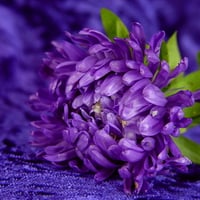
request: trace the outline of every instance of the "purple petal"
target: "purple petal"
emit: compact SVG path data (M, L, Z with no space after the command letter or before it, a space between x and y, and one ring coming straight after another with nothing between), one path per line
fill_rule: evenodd
M82 120L82 117L80 116L81 115L75 112L71 112L71 115L73 119L78 120Z
M91 106L94 102L94 92L92 90L88 89L83 95L82 98L83 104L88 105L86 106Z
M108 48L101 44L94 44L96 45L92 45L89 49L88 51L90 55L94 55L98 57L98 59L103 59L104 61L105 57L104 53L107 49L108 51Z
M79 138L78 139L77 146L78 150L82 152L87 148L89 144L90 138L89 134L85 131L81 131L80 134Z
M84 96L80 95L78 96L73 100L72 105L73 108L76 109L82 105L83 103L83 97Z
M58 130L54 129L56 130L52 129L51 130L45 129L43 129L43 132L44 136L50 140L52 139L53 140L57 140L57 139L61 140L63 136L62 132L59 127Z
M138 132L138 128L137 128L136 124L131 124L124 127L124 137L131 140L136 140L136 136L137 138L136 134L140 133Z
M113 174L114 170L110 169L106 169L102 170L96 173L94 177L95 180L99 182L100 182L107 179L108 178Z
M165 148L158 154L158 159L162 161L167 159L168 155L168 151L167 147L163 147Z
M100 103L104 109L105 108L112 109L114 105L114 103L112 99L106 96L102 96L100 100Z
M113 113L107 113L106 117L107 123L110 127L111 128L111 132L113 132L113 134L117 134L117 135L121 136L121 125L118 120L116 115Z
M123 106L120 110L120 115L123 120L128 120L137 115L138 114L138 110L133 110L132 107Z
M83 60L78 63L77 62L76 69L77 71L82 72L86 72L93 67L97 60L97 58L93 56L89 56L83 59Z
M168 102L167 106L178 106L183 108L186 107L192 106L194 103L194 99L192 94L193 93L188 90L184 90L186 91L180 91L175 94L168 97L167 100L168 98Z
M140 68L141 63L139 62L138 62L131 60L127 60L126 62L126 66L131 69L139 70Z
M122 151L121 158L122 160L133 163L140 161L144 156L144 152L140 152L130 149Z
M156 171L155 167L157 167L156 163L157 165L157 158L152 157L154 156L150 156L146 158L144 162L144 169L150 173L155 173L155 169Z
M146 194L149 189L149 184L148 180L144 178L146 175L146 173L144 173L144 169L140 171L142 171L143 172L139 172L141 173L135 177L135 184L134 182L135 188L135 192L138 196L138 194L143 192L143 193L145 192Z
M126 65L124 60L113 60L115 61L111 61L109 65L111 70L115 72L124 72L128 71L128 69Z
M131 69L138 70L139 70L141 64L139 63L141 62L137 62L132 60L127 60L126 62L126 66Z
M175 128L174 133L173 131L171 135L174 137L176 137L180 136L180 129L179 128ZM190 120L190 122L191 122L191 121Z
M88 85L94 81L95 79L94 75L94 71L92 70L88 71L85 75L83 75L79 81L79 86L80 88Z
M67 146L65 142L61 142L57 144L52 146L48 146L44 148L44 152L47 154L54 154L62 152L65 150L69 149L67 148L72 148L70 147L66 148L66 146Z
M97 125L96 125L95 121L91 116L91 119L90 119L92 122L89 121L88 124L89 128L88 129L90 133L94 134L98 129Z
M99 89L99 91L102 95L111 96L119 91L124 85L123 86L121 77L116 75L117 76L111 76L105 79L103 83L101 85Z
M138 146L135 140L133 140L126 138L122 138L119 142L119 146L124 150L130 149L135 151L143 153L145 151L140 147Z
M163 128L161 132L166 135L169 135L173 133L175 129L175 126L173 122L170 122L166 124L163 126Z
M136 105L139 107L133 107L135 108L127 106L123 106L120 110L120 115L123 120L129 120L134 117L141 113L142 112L146 111L149 107L145 105L144 107L141 103L140 105Z
M158 106L153 107L150 111L150 115L154 118L157 119L162 119L166 113L167 112L166 108Z
M108 148L112 145L115 145L116 143L114 139L107 133L103 130L99 130L101 131L97 131L95 134L93 140L94 138L94 142L99 148L105 152L106 152Z
M132 178L128 178L123 180L124 182L124 190L125 194L130 195L132 194L133 181Z
M153 85L154 84L150 84L146 86L143 90L143 95L145 100L155 105L162 106L164 106L167 102L167 101L163 93L158 87Z
M160 31L162 32L159 32L153 35L153 37L151 39L149 44L151 49L154 51L157 56L159 56L160 52L161 44L165 36L165 32L164 31Z
M75 85L84 74L85 73L78 72L76 72L72 74L69 78L67 82L65 90L66 96L67 98L71 98L69 97L73 96L74 91L71 90L73 89Z
M195 102L200 102L200 90L193 92L193 94Z
M150 151L154 149L155 147L155 139L152 137L145 137L141 142L141 144L142 148L146 151Z
M177 106L175 106L171 108L169 113L170 115L170 120L173 121L177 121L181 120L184 116L184 113L181 107Z
M108 65L106 65L97 70L96 71L94 74L94 79L97 80L101 78L110 72L110 69Z
M153 76L153 75L147 66L146 66L142 64L141 63L140 68L139 70L141 75L146 78L152 78Z
M185 128L189 126L192 122L192 119L188 118L184 118L180 120L181 121L176 122L176 125L180 128Z
M50 100L49 103L45 103L41 101L38 99L33 99L35 98L34 96L36 95L32 95L30 98L30 106L33 110L38 111L44 111L48 110L52 108L52 104L51 106L52 102Z
M59 143L60 139L59 137L55 139L54 137L52 141L52 138L48 137L47 137L42 133L44 132L38 131L33 131L31 134L33 138L33 141L30 143L34 146L39 147L44 147L50 145L55 145L58 141Z
M88 127L88 123L86 121L82 120L74 119L75 120L71 120L73 121L71 122L74 127L79 128L77 129L83 131L86 130Z
M142 135L147 136L153 136L157 134L161 131L163 126L163 122L160 120L154 118L150 115L149 115L143 119L140 123L139 125L139 129Z
M96 69L96 70L101 68L106 65L110 66L109 65L109 63L111 59L109 58L106 58L98 60L95 64L94 69Z
M64 151L69 150L73 147L71 145L67 145L66 143L62 141L62 142L59 143L53 146L48 146L44 148L45 153L48 154L53 154L62 153Z
M112 145L108 147L107 152L110 157L111 158L115 160L120 160L120 155L122 150L120 146L118 145Z
M73 35L70 33L66 31L65 33L67 37L68 39L69 37L69 41L70 39L73 43L78 45L79 46L87 47L90 46L91 42L92 41L89 41L87 37L84 37L84 35L80 35L80 34Z
M170 77L169 78L171 79L176 77L183 72L185 72L187 70L188 66L188 58L184 57L180 62L176 68L170 73Z
M67 124L68 120L69 114L69 109L67 104L65 105L64 106L64 115L63 113L64 120Z
M68 58L73 61L77 61L80 60L86 56L84 51L78 47L73 44L70 43L66 41L61 42L63 43L52 42L52 44L56 47L57 51L61 53L64 56Z
M71 61L65 61L67 62L63 62L57 65L55 71L56 74L63 75L69 75L73 72L75 71L75 66L77 62Z
M155 73L158 68L160 61L160 60L159 56L156 55L154 51L150 49L146 49L145 51L147 58L147 62L148 60L149 64L151 64L150 66L148 65L149 68L153 74Z
M72 74L69 78L67 82L67 85L73 85L85 74L81 72L76 72Z
M75 150L70 150L66 152L65 152L52 155L48 155L42 156L47 160L53 162L62 162L68 160L70 160L76 157L77 157Z
M170 69L168 63L166 61L162 61L161 64L161 68L157 75L156 76L155 80L153 81L154 85L155 85L160 88L161 88L167 85L169 81L169 77Z
M143 62L144 55L143 48L141 48L140 44L137 43L137 42L130 40L128 41L130 46L132 49L134 56L133 54L134 58L134 61L139 62Z
M98 31L87 28L85 28L79 32L79 34L89 36L91 40L92 38L95 39L99 44L99 42L110 41L107 36L102 33Z
M76 141L79 135L77 128L71 128L73 127L69 128L68 129L63 131L63 138L66 142L70 144L74 144Z
M84 166L80 165L80 164L78 160L70 160L68 163L69 167L78 172L83 173L88 172L88 168L87 168L83 165Z
M184 165L188 165L192 164L192 161L190 160L186 157L183 157L182 155L182 157L174 159L169 160L170 165L175 164L175 165L179 165L183 167Z
M151 50L146 50L146 54L149 56L147 56L148 64L147 66L152 73L153 74L155 74L159 68L160 66L160 61L159 57L158 57L153 53L149 51Z
M103 155L98 148L93 145L91 145L88 150L88 152L92 160L99 165L106 168L115 168L116 166L115 164L110 161L104 156Z
M174 142L171 137L166 137L167 145L169 146L170 152L171 152L173 156L177 157L181 157L182 155L180 150Z
M119 47L120 53L120 54L118 53L119 56L125 58L125 60L128 59L132 58L131 57L131 52L128 45L127 46L127 41L122 38L115 38L113 39L115 44Z
M145 37L143 28L140 23L135 22L134 24L133 22L132 28L131 35L130 33L130 38L136 41L140 44L142 49L146 48L145 47Z
M121 178L125 179L132 178L132 175L130 171L129 166L125 165L121 167L118 171Z
M143 79L138 81L128 90L133 93L137 92L137 91L142 89L150 83L150 80L145 78Z
M139 94L133 94L129 92L129 96L127 92L127 94L125 94L120 103L119 112L119 113L123 120L128 120L137 115L141 113L142 112L146 111L151 105L146 102L143 97Z
M90 170L94 172L97 172L98 171L95 165L96 164L94 164L87 158L83 158L84 165Z
M91 119L91 116L82 108L80 108L81 114L85 120L87 120Z
M139 80L142 79L142 75L138 72L135 70L131 70L127 72L123 75L122 79L124 84L126 84L128 86L132 85L134 82Z
M39 121L35 121L31 122L31 125L37 128L46 129L50 129L50 130L58 127L59 125L60 124L48 123L44 122L40 120Z

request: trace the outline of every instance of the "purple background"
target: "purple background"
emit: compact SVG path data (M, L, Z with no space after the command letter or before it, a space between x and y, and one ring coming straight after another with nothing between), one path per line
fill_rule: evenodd
M100 184L95 183L91 175L81 175L68 170L58 169L51 165L42 161L37 160L34 156L33 150L28 143L31 129L29 122L38 118L38 114L31 111L27 103L29 95L33 93L40 87L45 86L46 82L39 77L38 72L44 52L51 50L51 41L64 39L64 31L77 32L83 27L87 27L102 30L99 14L100 8L105 7L109 8L122 18L126 25L130 28L133 21L139 21L144 27L147 38L148 40L153 33L159 30L166 30L167 39L176 29L178 32L178 37L182 55L189 57L189 63L190 67L187 72L197 69L196 54L200 47L200 2L197 0L131 0L103 0L99 1L91 0L51 0L0 0L0 82L1 86L0 93L0 176L0 199L117 199L200 199L200 167L196 165L191 166L188 174L173 174L168 177L160 176L152 180L152 189L146 194L137 196L135 195L128 197L123 193L122 182L118 177ZM200 135L198 127L188 133L188 135L200 143Z

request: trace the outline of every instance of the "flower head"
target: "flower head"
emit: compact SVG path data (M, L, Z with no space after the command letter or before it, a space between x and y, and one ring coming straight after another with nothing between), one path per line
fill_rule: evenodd
M84 29L76 35L66 34L69 40L59 43L53 43L56 49L54 53L48 53L41 72L50 79L49 89L41 91L30 97L32 107L41 112L41 120L33 122L36 129L33 133L32 144L40 148L42 157L56 164L65 165L82 172L91 171L95 173L95 179L99 181L104 180L117 171L124 181L124 189L128 194L134 189L138 192L146 190L149 178L165 171L170 167L176 167L185 170L190 161L182 155L172 139L180 135L180 128L185 128L191 123L191 119L185 118L183 109L194 104L193 93L187 90L183 90L168 96L164 92L172 80L187 69L187 58L182 59L174 70L170 70L169 64L164 60L160 60L160 48L165 36L164 32L160 32L152 36L150 43L146 43L144 33L140 24L134 23L129 38L124 39L116 38L112 42L103 34L94 30Z

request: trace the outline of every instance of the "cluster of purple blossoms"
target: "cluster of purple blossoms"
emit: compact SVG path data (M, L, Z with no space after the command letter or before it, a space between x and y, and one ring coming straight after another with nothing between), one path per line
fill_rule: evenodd
M32 108L41 112L41 119L32 123L36 128L32 134L32 144L40 149L40 155L45 159L57 165L68 166L80 172L86 172L91 171L95 173L95 180L101 181L118 172L124 183L124 191L129 194L133 189L137 192L146 191L148 187L148 180L157 174L166 172L168 168L175 167L181 170L186 170L190 160L183 156L171 138L180 135L180 128L185 128L191 123L191 119L185 118L183 109L194 104L195 98L191 91L185 90L179 91L167 97L164 92L171 81L187 69L187 58L182 59L173 71L165 60L160 60L160 48L165 36L164 32L159 32L152 37L149 43L146 43L144 33L140 24L134 23L128 39L116 38L112 41L98 31L83 28L76 36L66 32L68 40L63 42L53 44L56 48L55 52L47 54L42 69L42 74L50 79L49 88L38 92L30 98Z

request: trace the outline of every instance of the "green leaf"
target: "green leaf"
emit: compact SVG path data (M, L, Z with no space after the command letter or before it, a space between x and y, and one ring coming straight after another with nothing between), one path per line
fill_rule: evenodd
M167 60L169 64L170 68L170 69L174 69L180 61L181 59L180 53L177 40L177 32L175 32L169 39L166 44L166 48L164 49L167 49Z
M192 92L197 90L200 89L200 70L193 72L185 76L179 76L178 79L176 79L170 83L170 85L166 90L166 96L172 95L173 94L181 90L188 90L192 91Z
M200 51L198 52L197 53L196 57L198 66L200 67Z
M195 117L191 117L192 119L192 124L190 124L189 128L194 127L200 125L200 115Z
M171 95L176 92L182 90L189 90L193 92L199 89L200 89L200 70L193 72L188 75L180 77L177 81L172 82L172 83L166 92L167 97L168 96ZM192 127L198 125L200 122L200 103L197 102L192 106L184 109L185 117L190 118L194 119L193 120L192 124L189 126Z
M184 109L185 115L185 117L192 118L196 118L200 117L200 103L196 102L198 103L196 103L191 107L186 108Z
M200 124L200 103L197 102L192 106L184 109L185 117L188 118L192 118L192 122L189 127L191 128L192 127L196 126Z
M181 136L177 138L173 138L174 141L181 151L183 155L189 158L193 163L200 164L200 144L196 143L193 141L183 136Z
M164 40L161 45L160 55L160 59L163 60L167 61L168 63L168 51L167 44Z
M113 40L113 38L117 37L122 38L128 38L129 34L129 32L125 25L124 24L120 19L119 17L114 14L114 13L107 9L103 8L102 10L101 8L101 17L102 23L104 27L105 31L110 39Z
M199 89L200 89L200 70L193 72L187 75L182 77L179 81L174 82L172 86L174 87L172 88L178 88L182 90L186 90L195 91Z

